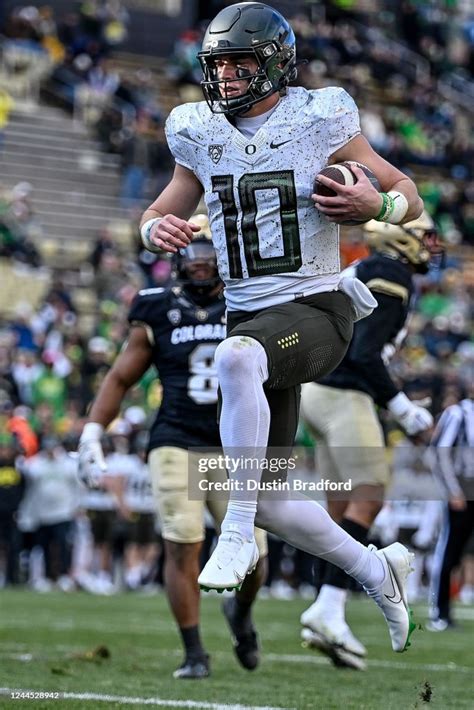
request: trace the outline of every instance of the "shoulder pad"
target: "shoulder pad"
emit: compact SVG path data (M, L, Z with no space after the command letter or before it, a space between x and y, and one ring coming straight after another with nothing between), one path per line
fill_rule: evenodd
M327 88L311 91L312 99L310 106L314 117L323 121L329 150L329 156L337 151L360 133L359 113L354 100L345 90L339 87L327 87Z
M176 162L192 170L194 169L195 153L196 145L202 145L207 144L209 132L209 124L213 116L206 103L202 102L183 104L174 108L169 115L165 124L165 132L169 148Z
M168 297L171 292L171 288L158 287L154 288L141 289L135 297L131 305L128 315L128 322L139 322L148 323L155 320L156 314L160 312L162 307L167 303Z
M337 118L345 114L359 111L352 97L341 87L326 87L326 88L311 90L308 93L310 97L308 104L308 108L312 113L316 113L324 118Z

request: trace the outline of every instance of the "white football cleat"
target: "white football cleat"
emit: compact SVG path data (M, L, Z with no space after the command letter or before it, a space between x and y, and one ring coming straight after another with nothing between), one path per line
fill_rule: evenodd
M243 536L238 525L229 525L225 531L220 535L216 546L212 554L198 578L198 583L201 588L206 591L214 589L220 592L227 590L232 590L240 587L246 576L254 570L259 558L258 548L253 536L249 539Z
M367 591L382 610L388 625L393 649L396 652L404 652L410 644L410 636L416 627L411 618L411 611L408 606L406 589L408 576L412 569L411 564L414 559L414 554L409 552L407 548L397 542L377 551L374 546L369 546L379 558L384 566L385 577L380 589Z
M336 621L330 619L318 609L317 602L301 614L300 621L302 626L313 632L323 639L328 645L335 646L352 654L362 657L367 656L367 650L363 644L355 637L350 628L344 619Z
M362 656L352 653L334 644L329 643L324 637L307 627L301 630L302 646L306 649L317 649L330 658L333 664L338 668L349 668L360 671L365 671L367 668L367 664Z
M428 621L425 627L428 631L437 632L442 632L446 630L451 626L448 620L440 618Z

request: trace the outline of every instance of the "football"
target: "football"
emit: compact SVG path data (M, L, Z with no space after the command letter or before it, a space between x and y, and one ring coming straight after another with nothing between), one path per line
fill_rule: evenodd
M323 175L331 179L340 184L349 186L353 185L357 182L357 178L351 168L354 165L362 169L375 189L380 192L381 187L377 178L371 170L366 166L360 163L347 161L339 164L329 165L323 168L316 177L313 186L313 192L318 195L332 197L336 196L336 192L318 181L318 176ZM368 220L356 221L349 220L341 223L347 225L353 225L365 223Z

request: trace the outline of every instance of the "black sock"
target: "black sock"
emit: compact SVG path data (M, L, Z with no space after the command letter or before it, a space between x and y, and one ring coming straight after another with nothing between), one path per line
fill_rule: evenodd
M251 613L251 609L253 602L249 602L240 600L236 595L233 600L234 604L233 609L234 617L237 622L243 622L250 619Z
M328 562L327 561L323 582L323 584L329 585L343 589L349 589L353 583L350 576L340 568ZM347 518L343 518L340 524L341 527L355 539L365 546L367 543L369 529Z
M179 629L185 649L186 657L187 658L195 659L205 657L206 655L200 639L199 626L198 625L191 627L179 627Z
M313 569L314 586L315 586L318 594L324 582L326 568L329 563L325 560L321 558L318 557L314 558Z

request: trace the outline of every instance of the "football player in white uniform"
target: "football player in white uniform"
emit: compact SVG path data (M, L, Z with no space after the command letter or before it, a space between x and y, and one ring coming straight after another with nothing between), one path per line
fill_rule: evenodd
M372 218L398 223L418 217L423 206L413 182L374 152L360 133L358 111L352 98L340 87L311 91L287 86L296 76L295 38L289 23L274 9L257 1L227 6L208 26L199 57L204 72L203 90L206 102L181 105L172 111L165 125L168 143L177 164L170 182L143 215L141 226L142 241L149 249L174 252L187 245L198 227L188 220L204 193L228 309L228 337L216 350L215 357L222 398L220 430L225 452L237 460L264 461L268 447L276 445L290 451L297 425L300 384L327 374L341 361L351 338L353 319L369 312L374 303L363 285L355 279L340 285L338 223L348 220L365 221ZM230 473L231 495L217 547L198 579L203 588L225 589L238 587L259 558L253 535L254 521L294 545L330 561L358 580L381 607L388 622L394 651L406 649L410 628L404 584L411 565L408 551L398 543L380 552L364 547L331 520L323 508L304 497L288 499L259 497L262 469L248 471L244 465L235 465ZM384 192L380 194L356 166L357 183L350 188L321 177L321 182L336 191L335 198L312 195L313 178L328 162L361 161L375 173Z

